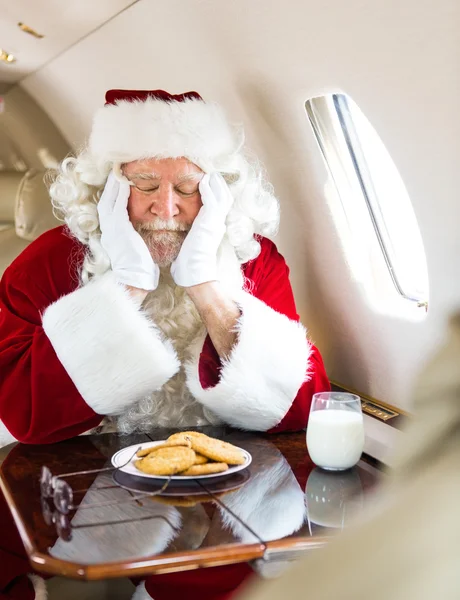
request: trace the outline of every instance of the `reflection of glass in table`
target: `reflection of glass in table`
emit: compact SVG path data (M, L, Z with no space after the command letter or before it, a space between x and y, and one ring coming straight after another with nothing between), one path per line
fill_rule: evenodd
M316 468L312 470L308 478L305 492L307 509L307 518L310 524L315 524L322 527L343 529L354 519L359 517L364 505L363 488L359 474L360 469L356 467L345 471L333 472Z
M268 560L288 558L325 543L308 525L304 490L314 467L308 456L305 443L305 433L271 435L246 433L222 427L202 429L208 435L229 441L247 450L254 457L246 477L236 489L221 492L201 482L202 490L198 496L176 497L169 495L126 502L132 492L114 485L113 473L106 472L75 477L72 483L73 490L85 490L74 497L74 504L81 504L81 509L69 515L72 526L72 541L58 539L54 525L46 525L41 514L39 480L40 468L46 464L54 474L106 468L113 453L123 447L149 440L166 439L174 430L154 430L149 435L121 436L114 434L82 436L57 444L42 446L17 445L10 452L2 466L0 482L34 569L51 574L60 574L85 579L101 579L107 577L171 572L186 568L238 563L263 558ZM379 471L364 460L355 468L364 493L376 483ZM96 503L107 505L90 508Z

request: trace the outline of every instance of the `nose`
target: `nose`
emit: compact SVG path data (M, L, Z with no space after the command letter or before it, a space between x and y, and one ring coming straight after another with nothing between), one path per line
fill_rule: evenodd
M178 215L179 213L178 199L173 187L170 185L162 183L157 192L151 206L151 212L163 220L168 220Z

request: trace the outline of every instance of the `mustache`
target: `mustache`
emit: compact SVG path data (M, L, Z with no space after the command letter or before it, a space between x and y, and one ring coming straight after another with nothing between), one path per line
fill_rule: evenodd
M189 231L190 227L189 225L175 221L174 219L164 220L158 218L148 222L138 222L134 224L136 231L141 232L150 232L162 230L171 231L180 231L185 232Z

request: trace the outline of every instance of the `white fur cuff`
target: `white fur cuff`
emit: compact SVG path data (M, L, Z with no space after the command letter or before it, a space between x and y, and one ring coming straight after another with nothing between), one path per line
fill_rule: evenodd
M302 384L308 377L308 365L311 348L302 325L277 312L248 293L243 292L237 300L243 314L238 323L238 341L232 352L229 360L224 362L219 383L213 388L203 389L200 383L198 371L198 360L187 366L187 378L188 386L195 398L221 419L229 424L242 429L266 431L280 423L292 404Z
M111 415L120 414L130 405L144 396L158 389L178 371L180 365L175 352L170 343L161 339L159 330L140 310L125 288L115 282L112 272L63 297L48 307L43 315L43 327L59 359L85 401L96 413Z

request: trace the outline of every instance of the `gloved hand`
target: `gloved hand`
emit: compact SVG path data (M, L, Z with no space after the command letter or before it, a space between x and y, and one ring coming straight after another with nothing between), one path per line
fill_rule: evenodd
M147 247L141 236L135 230L128 217L127 206L130 190L127 180L119 182L112 173L110 173L97 207L101 232L101 243L110 258L112 269L118 282L133 287L150 291L157 288L159 277L159 267L155 264Z
M218 172L203 176L199 186L203 205L195 219L190 230L185 239L178 256L171 266L171 273L176 284L183 287L189 287L217 279L217 252L226 230L225 220L233 202L233 197L223 177Z

